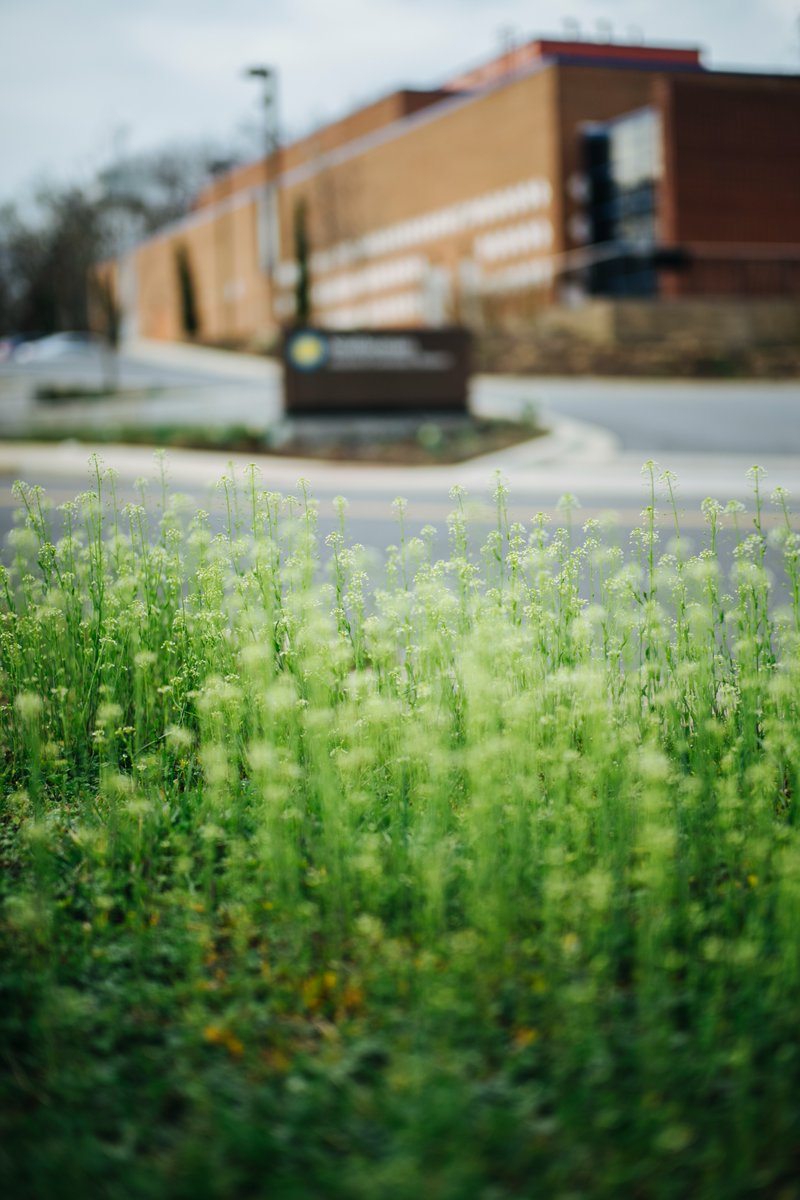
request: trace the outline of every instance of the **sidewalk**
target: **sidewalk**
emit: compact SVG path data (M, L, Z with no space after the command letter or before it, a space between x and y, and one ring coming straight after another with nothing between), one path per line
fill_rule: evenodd
M262 381L268 379L279 381L281 373L279 360L261 355L248 354L180 343L163 342L145 339L135 339L122 344L119 352L126 357L140 362L191 371L198 370L230 380Z
M170 448L167 452L171 478L178 483L209 484L225 474L232 462L238 471L255 462L265 479L277 485L294 487L301 476L326 486L363 491L395 485L398 489L438 487L477 478L484 482L497 469L510 476L528 476L538 468L556 465L583 466L607 464L614 458L617 447L616 438L602 430L576 421L560 420L548 434L497 452L454 464L410 467L370 465L284 457L275 455L248 455ZM124 481L153 474L155 447L108 444L92 445L69 439L59 443L0 442L0 474L34 480L42 474L73 480L86 478L88 459L95 452L106 466L113 468Z

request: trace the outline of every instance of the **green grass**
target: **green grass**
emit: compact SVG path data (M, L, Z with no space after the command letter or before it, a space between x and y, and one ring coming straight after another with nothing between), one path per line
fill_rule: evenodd
M429 536L407 538L398 501L398 540L378 581L345 529L327 538L328 579L322 584L314 505L303 485L292 499L259 490L257 475L220 484L226 531L212 535L207 514L184 512L163 478L154 504L116 506L113 478L97 464L94 488L64 507L56 537L40 489L19 486L23 515L1 583L0 768L3 772L0 1045L3 1090L0 1178L6 1196L136 1198L557 1198L797 1197L800 1136L800 724L800 545L781 489L772 496L786 522L771 535L785 567L785 604L770 593L760 471L753 471L756 520L741 532L730 579L716 555L720 526L743 521L735 506L706 501L707 546L690 555L678 527L662 553L654 512L661 485L669 508L675 483L649 470L651 497L626 555L564 497L562 528L509 523L505 485L496 485L497 525L473 559L462 492L454 489L449 558L435 562Z

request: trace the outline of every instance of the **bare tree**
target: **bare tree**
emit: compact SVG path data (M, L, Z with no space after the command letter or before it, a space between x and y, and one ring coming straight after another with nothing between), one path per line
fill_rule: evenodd
M25 221L15 209L6 210L0 242L0 296L2 300L2 322L7 330L32 334L45 334L61 330L84 330L89 328L89 301L87 287L88 272L107 248L103 217L96 203L80 188L45 189L37 196L37 212Z
M90 294L90 283L98 264L121 253L149 233L187 214L201 188L212 179L212 164L220 158L220 148L208 142L189 142L134 154L119 153L87 186L47 186L39 191L33 208L24 214L11 204L0 211L0 332L43 334L66 330L82 331L91 328L90 311L101 329L110 329L108 302Z

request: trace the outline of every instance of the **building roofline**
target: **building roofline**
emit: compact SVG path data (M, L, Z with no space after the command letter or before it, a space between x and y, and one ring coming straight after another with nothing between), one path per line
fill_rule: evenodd
M557 55L533 59L470 90L454 91L450 96L344 143L284 172L278 171L274 181L279 189L298 185L377 147L385 144L503 89L547 70L561 68L633 70L658 74L675 80L697 79L706 82L727 79L735 80L794 81L800 84L800 73L764 73L730 69L719 70L706 68L700 63L695 64L643 58L639 60ZM264 193L262 182L238 190L222 199L202 206L155 231L136 245L132 251L203 224L219 215L252 202ZM240 170L264 162L263 157L235 169ZM416 89L402 88L387 94L385 98ZM281 153L280 147L275 154L275 166L280 167ZM534 39L537 43L548 44L549 39ZM297 141L307 141L311 134ZM328 123L335 124L347 117ZM357 108L349 116L361 111Z
M449 114L491 93L557 65L549 60L539 60L472 91L455 92L449 97L345 143L283 173L278 172L275 182L279 188L292 187L381 145L392 141L438 118ZM206 222L218 215L251 202L264 192L264 184L260 183L239 190L222 200L198 208L154 232L137 244L138 248ZM276 152L277 165L280 165L281 149ZM264 159L256 159L254 163L242 165L254 165Z
M600 68L620 70L628 70L675 75L689 74L704 77L714 73L707 68L700 62L690 62L638 59L616 57L612 54L590 58L564 53L558 53L544 60L558 66L579 67L585 69Z
M738 82L758 80L767 82L771 81L780 82L794 82L800 84L800 71L793 68L780 69L768 71L743 67L724 67L707 69L700 73L689 73L694 76L707 80L732 80ZM686 73L676 72L682 79ZM672 75L673 71L666 74Z

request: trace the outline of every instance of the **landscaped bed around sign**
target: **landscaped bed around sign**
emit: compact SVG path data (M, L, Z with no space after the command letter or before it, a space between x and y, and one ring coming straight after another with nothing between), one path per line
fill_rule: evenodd
M0 1185L10 1197L317 1198L703 1197L797 1197L800 1132L800 721L800 594L797 538L783 491L772 497L785 522L773 535L786 571L781 597L766 573L760 473L754 472L756 522L741 530L730 579L715 554L720 525L740 521L739 506L706 501L707 544L691 553L677 526L664 554L656 538L657 479L627 555L590 520L579 534L570 497L561 529L533 513L528 524L510 523L504 484L496 488L497 526L473 558L461 490L454 489L447 559L432 558L432 537L407 538L398 501L398 536L381 579L371 579L345 525L327 538L328 580L321 583L314 503L301 486L293 498L262 491L256 473L220 484L226 530L213 536L206 513L185 513L164 483L160 504L115 506L113 478L97 464L94 487L63 508L57 540L39 489L19 487L23 520L12 540L0 611L0 767L3 777L0 897Z
M249 454L265 454L333 461L405 465L429 465L461 462L482 454L492 453L540 436L546 432L532 416L523 421L466 417L459 421L426 419L399 429L389 424L385 430L380 429L381 420L374 420L365 432L356 419L350 426L343 420L336 422L326 431L317 423L299 421L264 431L241 425L199 427L179 425L117 425L110 423L102 426L36 425L13 436L23 440L58 441L70 439L97 444L155 445L172 449L204 449Z

